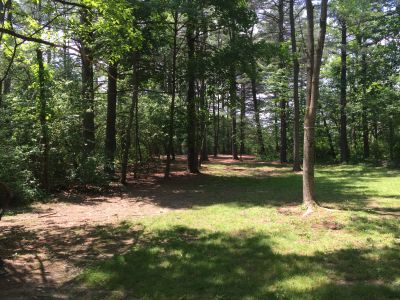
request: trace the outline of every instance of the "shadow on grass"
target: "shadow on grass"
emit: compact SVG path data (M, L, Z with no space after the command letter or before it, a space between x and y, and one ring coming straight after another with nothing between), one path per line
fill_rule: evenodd
M0 299L32 299L36 297L62 297L72 299L183 299L395 299L400 291L394 282L400 275L400 252L394 248L341 249L337 251L304 255L293 253L278 253L274 251L274 243L267 234L245 230L227 233L193 229L185 226L177 226L166 229L149 231L139 224L133 227L128 222L116 227L112 226L59 227L49 228L44 232L29 230L20 226L14 226L1 233L0 246L0 256L9 260L17 253L19 263L7 262L6 267L10 274L0 284ZM53 262L64 261L70 266L86 269L82 275L60 286L55 279ZM384 233L391 232L389 228L380 227L382 223L371 226L369 221L359 220L360 224L370 227L366 230L374 230L379 227ZM19 298L22 292L26 297Z
M166 181L160 179L150 184L132 184L129 188L130 195L163 207L180 208L191 208L197 206L204 206L216 204L229 204L241 206L267 206L300 205L302 201L302 178L300 174L294 174L290 172L282 172L277 175L251 176L217 175L205 174L187 177L176 177ZM368 189L368 184L375 182L389 176L385 169L377 170L368 168L363 172L358 170L352 175L353 170L328 169L324 168L318 171L316 182L316 190L317 198L324 207L326 205L345 210L364 211L372 214L397 216L400 211L398 206L393 207L389 206L385 207L369 206L375 197L379 197L388 203L392 203L400 197L395 195L380 195L373 190Z
M1 228L0 237L0 257L5 259L6 276L0 277L0 299L4 300L45 298L46 299L59 299L57 295L70 295L68 289L58 290L60 278L66 279L68 268L84 268L102 259L110 258L114 255L128 251L142 231L136 226L133 230L130 223L124 222L117 226L93 226L89 225L69 227L55 226L50 226L41 230L29 229L23 226L15 225Z
M395 299L400 291L394 287L394 282L400 274L400 253L393 248L356 250L346 249L335 252L308 256L274 253L269 236L246 231L233 234L201 231L185 227L175 227L168 230L157 231L145 236L140 236L137 245L127 253L102 262L86 271L75 284L84 283L99 291L95 297L109 297L116 290L128 295L142 299L326 299Z

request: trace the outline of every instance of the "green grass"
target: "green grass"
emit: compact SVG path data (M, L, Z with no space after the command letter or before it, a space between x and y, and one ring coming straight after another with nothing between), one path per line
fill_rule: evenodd
M178 203L190 202L194 204L191 209L178 211L155 217L150 217L130 226L125 223L119 228L101 232L106 236L116 231L134 238L135 243L131 250L90 266L78 278L78 282L97 291L102 298L155 299L400 299L400 172L392 170L362 166L326 166L318 168L317 179L317 195L321 205L335 210L321 210L307 218L302 218L301 193L301 176L290 172L288 168L265 164L249 164L232 165L210 164L205 167L205 175L187 180L169 183L180 189L176 199ZM163 206L163 195L156 195L152 197Z

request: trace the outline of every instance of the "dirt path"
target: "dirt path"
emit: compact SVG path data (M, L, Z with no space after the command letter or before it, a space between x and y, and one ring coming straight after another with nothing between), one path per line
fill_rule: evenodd
M65 192L59 195L50 203L34 205L30 208L3 219L0 223L0 257L4 258L8 275L0 278L0 300L37 299L70 299L69 283L76 277L85 266L103 258L127 251L135 241L135 229L129 234L120 234L118 228L125 221L135 221L143 217L162 214L175 210L190 208L194 205L207 201L201 175L190 175L185 172L186 166L183 156L173 166L173 177L167 181L164 180L161 170L144 179L134 180L126 188L116 184L107 191L94 195ZM228 157L220 157L217 162L227 166L227 171L235 172L238 161L233 161ZM253 161L253 157L245 157L247 162ZM84 290L82 295L87 295L88 291ZM82 296L83 300L91 297Z
M146 216L162 214L178 208L162 206L154 200L160 192L171 196L172 190L166 186L161 189L161 180L156 174L148 178L136 181L126 188L121 186L115 185L110 192L100 195L91 195L72 193L63 193L57 196L52 203L42 204L37 204L26 210L3 219L0 223L0 257L4 258L6 270L9 274L0 278L0 299L4 300L33 299L68 299L66 288L66 284L76 276L85 265L102 258L126 251L132 245L134 238L127 236L121 236L113 229L124 221L129 220L134 221ZM178 165L174 167L178 175L183 165Z
M145 216L161 214L170 211L170 208L163 208L141 197L135 197L126 192L119 196L115 195L102 197L71 195L62 194L56 203L34 205L30 212L7 217L0 224L0 255L5 258L6 268L9 273L6 277L0 278L0 299L26 299L39 298L49 294L49 289L54 290L51 294L56 298L64 298L54 293L57 289L79 273L80 266L86 263L105 256L111 256L115 253L126 250L132 243L133 239L121 240L115 240L107 245L101 235L109 228L116 226L125 220L134 220Z
M69 299L68 283L76 277L85 266L103 258L127 251L135 241L134 228L131 235L119 235L118 228L123 221L134 221L146 216L163 214L173 210L190 208L202 198L201 185L197 186L195 176L188 175L185 171L185 162L181 157L174 166L173 178L167 182L162 179L162 173L155 173L147 178L133 181L127 188L116 185L109 192L92 195L73 193L63 193L57 196L52 203L34 205L30 209L5 218L0 223L0 257L4 258L8 275L0 278L0 299L4 300L35 299ZM217 162L229 165L234 162L227 157L221 157ZM88 291L84 290L82 294L87 295ZM90 299L86 296L82 296L82 299Z

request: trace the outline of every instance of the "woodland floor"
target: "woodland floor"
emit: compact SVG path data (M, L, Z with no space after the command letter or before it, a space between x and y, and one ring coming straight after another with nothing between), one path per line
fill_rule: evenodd
M0 299L284 299L400 299L400 171L364 166L319 166L317 174L317 194L322 206L332 209L322 209L307 218L302 218L301 193L301 173L291 173L290 166L255 161L252 157L245 157L243 162L232 161L227 156L212 160L203 167L201 175L186 175L184 158L179 158L174 165L172 178L166 181L160 173L132 181L125 189L116 184L105 191L94 193L62 193L50 202L15 211L0 222L0 256L4 258L9 275L0 278Z

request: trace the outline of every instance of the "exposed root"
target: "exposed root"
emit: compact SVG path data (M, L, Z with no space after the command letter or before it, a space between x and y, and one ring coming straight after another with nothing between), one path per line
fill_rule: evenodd
M312 214L315 210L315 209L313 205L309 205L307 208L306 212L301 216L303 217L307 217Z
M320 206L319 207L319 208L330 212L340 212L343 210L331 208Z
M307 217L315 212L315 211L320 210L331 212L341 212L341 210L339 209L329 208L321 206L317 204L313 204L315 205L307 205L307 209L302 216L303 217Z

